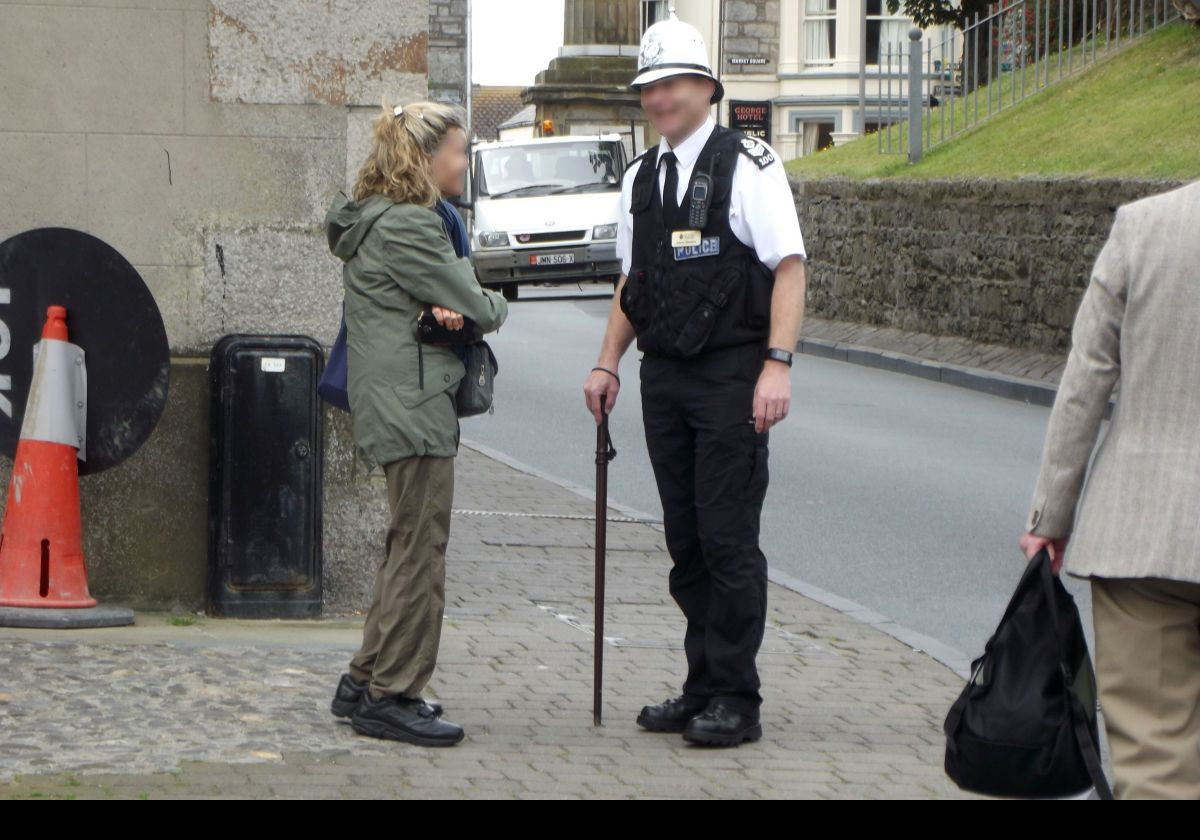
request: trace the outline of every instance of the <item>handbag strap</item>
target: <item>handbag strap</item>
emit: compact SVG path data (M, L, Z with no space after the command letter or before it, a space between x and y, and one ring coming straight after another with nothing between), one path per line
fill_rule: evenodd
M955 700L947 714L943 727L943 731L949 737L948 744L952 751L957 751L957 746L953 741L952 737L959 727L965 707L965 688L963 694ZM987 658L987 650L984 654L972 661L970 668L970 675L967 681L967 686L975 681L981 664Z
M1098 796L1102 800L1113 800L1113 794L1103 771L1098 747L1092 739L1088 722L1089 717L1072 683L1068 683L1068 695L1070 699L1074 729L1080 746L1081 754Z
M1083 760L1100 800L1112 800L1113 794L1103 771L1099 750L1091 735L1088 722L1091 717L1084 707L1075 686L1075 676L1066 660L1066 645L1062 632L1061 619L1048 550L1042 548L1033 560L1039 564L1039 573L1052 615L1052 623L1059 650L1060 667L1068 695L1073 726Z

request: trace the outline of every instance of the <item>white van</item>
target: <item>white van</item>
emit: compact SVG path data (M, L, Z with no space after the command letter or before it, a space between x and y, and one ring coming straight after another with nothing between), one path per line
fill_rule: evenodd
M618 280L621 269L615 245L620 209L621 179L627 163L623 144L618 134L520 139L479 144L474 148L471 184L472 213L471 256L480 284L500 288L507 299L516 299L519 284Z

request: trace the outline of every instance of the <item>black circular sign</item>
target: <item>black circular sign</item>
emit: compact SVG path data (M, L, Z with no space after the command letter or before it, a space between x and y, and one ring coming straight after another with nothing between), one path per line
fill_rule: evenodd
M78 461L80 474L96 473L121 462L144 444L160 418L167 398L169 377L169 350L163 321L150 291L132 265L108 244L89 234L67 228L45 228L26 231L0 243L0 451L12 457L16 450L33 368L33 345L40 340L49 305L66 307L69 341L84 349L87 378L86 460Z

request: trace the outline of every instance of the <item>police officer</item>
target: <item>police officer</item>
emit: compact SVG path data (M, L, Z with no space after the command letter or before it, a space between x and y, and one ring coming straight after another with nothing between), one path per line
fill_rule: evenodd
M663 508L667 546L672 560L668 589L686 617L687 676L680 696L643 708L636 721L649 731L682 732L685 740L706 745L735 745L761 737L759 679L755 664L765 627L767 566L758 544L760 513L768 481L767 456L768 430L788 414L791 391L789 369L803 314L806 257L793 199L780 159L767 144L715 124L709 110L725 93L709 67L707 50L699 31L671 15L645 32L633 87L640 91L643 110L663 139L632 162L623 179L618 247L623 266L597 365L585 380L585 399L597 422L614 407L620 386L617 365L635 336L641 359L641 391L646 441Z

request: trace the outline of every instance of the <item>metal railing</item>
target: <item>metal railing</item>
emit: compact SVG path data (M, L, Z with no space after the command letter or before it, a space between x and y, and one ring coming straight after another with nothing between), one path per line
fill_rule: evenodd
M976 15L964 30L948 27L944 34L925 39L921 29L910 29L908 42L881 43L874 126L880 154L907 154L911 162L920 161L923 149L931 148L1131 43L1140 36L1180 17L1170 0L1003 0L990 6L988 15Z

